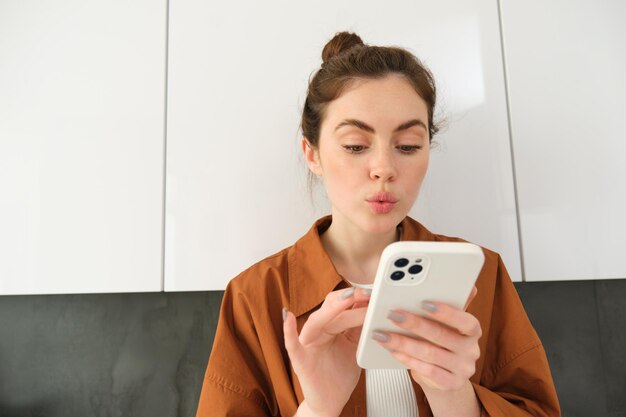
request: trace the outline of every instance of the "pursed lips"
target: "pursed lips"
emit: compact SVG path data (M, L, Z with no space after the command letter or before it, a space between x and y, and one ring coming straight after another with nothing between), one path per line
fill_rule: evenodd
M379 192L367 198L367 201L373 211L378 214L385 214L391 212L398 201L398 200L392 193L386 192Z

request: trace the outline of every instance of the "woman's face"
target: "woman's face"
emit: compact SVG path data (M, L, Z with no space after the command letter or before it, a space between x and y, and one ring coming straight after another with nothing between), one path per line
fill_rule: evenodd
M416 199L428 167L429 157L428 115L426 105L406 79L398 75L391 75L381 79L358 81L327 106L326 114L321 126L318 148L313 150L303 139L303 146L309 168L323 179L326 191L332 205L333 221L346 221L366 232L373 233L386 233L395 228L407 214Z

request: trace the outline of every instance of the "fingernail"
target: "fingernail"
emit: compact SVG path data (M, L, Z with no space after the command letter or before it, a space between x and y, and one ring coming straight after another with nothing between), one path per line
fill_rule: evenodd
M354 294L355 290L355 288L353 287L348 289L342 293L341 298L345 300L346 299L350 297Z
M364 295L368 296L372 294L372 289L366 288L368 289L364 289L363 292Z
M283 307L282 312L283 321L285 321L286 320L288 311L287 308Z
M401 313L394 311L390 311L386 317L396 322L401 323L405 321L406 319L406 317Z
M428 301L424 301L423 303L422 301L422 307L423 309L433 313L438 311L438 307L433 303Z
M390 336L385 333L379 331L375 331L373 332L372 333L372 337L375 341L376 340L383 342L387 342L390 340Z

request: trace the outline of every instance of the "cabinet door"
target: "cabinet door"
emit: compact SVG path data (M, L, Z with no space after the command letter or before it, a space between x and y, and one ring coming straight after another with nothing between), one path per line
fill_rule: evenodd
M0 4L0 259L0 294L27 294L156 291L163 289L161 270L164 142L166 2L148 0L43 2L31 0L3 0Z
M626 84L624 76L626 72L626 3L618 0L584 1L559 0L547 2L536 0L510 0L502 2L504 43L510 95L512 132L520 212L521 232L526 279L530 281L626 278L626 167L624 156L626 152Z
M460 236L501 252L513 277L521 278L497 4L492 1L459 0L402 2L355 1L336 2L328 0L312 2L239 0L230 2L170 0L170 35L169 39L165 263L165 291L223 289L228 281L247 266L291 244L310 227L316 217L327 212L329 204L320 196L311 199L307 190L306 167L300 155L299 119L310 74L320 66L322 46L339 30L355 30L367 43L408 47L431 68L438 83L441 101L437 114L446 116L448 128L436 139L440 147L432 153L431 168L412 215L436 233Z

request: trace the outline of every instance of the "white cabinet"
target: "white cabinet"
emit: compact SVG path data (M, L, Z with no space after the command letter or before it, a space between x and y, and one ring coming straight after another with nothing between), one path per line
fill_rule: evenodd
M82 1L42 2L31 0L2 0L0 8L0 294L75 293L157 291L162 289L162 252L165 76L166 1L137 0L125 1Z
M626 3L620 0L556 0L548 2L536 0L508 0L502 2L503 32L511 109L512 129L525 275L528 281L626 278L626 162L626 80Z
M170 0L168 95L165 257L165 291L224 289L228 280L257 260L293 243L312 223L317 216L327 212L327 204L322 198L309 199L306 183L306 169L299 152L299 116L304 100L308 77L319 67L322 46L338 30L354 30L371 44L397 44L409 48L431 68L438 83L441 98L438 114L446 116L448 128L437 138L439 149L432 154L431 169L412 214L434 232L459 236L500 251L514 279L521 278L516 216L497 5L494 1L449 0L437 2L319 1L315 2L271 1L259 2L251 0L224 2Z

